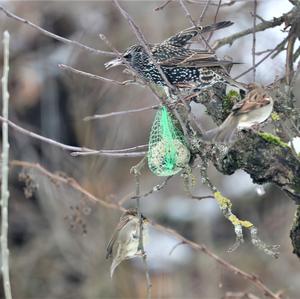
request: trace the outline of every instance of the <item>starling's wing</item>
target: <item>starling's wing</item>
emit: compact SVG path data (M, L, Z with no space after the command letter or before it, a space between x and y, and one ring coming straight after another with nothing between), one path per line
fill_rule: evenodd
M132 218L128 217L121 217L121 218L111 237L110 241L108 243L106 250L107 251L106 255L106 259L110 257L112 254L114 245L119 233L130 220Z
M234 64L232 61L222 60L218 60L215 54L210 53L206 51L192 50L181 48L181 51L177 53L171 57L162 61L159 61L159 64L166 67L170 66L187 67L206 67L227 66L231 66Z
M200 33L205 33L213 31L230 26L234 23L230 21L222 21L224 22L219 22L214 24L203 27L199 26L200 27L194 27L188 28L170 37L166 40L162 44L175 46L177 47L181 47L185 46L190 39L196 36Z

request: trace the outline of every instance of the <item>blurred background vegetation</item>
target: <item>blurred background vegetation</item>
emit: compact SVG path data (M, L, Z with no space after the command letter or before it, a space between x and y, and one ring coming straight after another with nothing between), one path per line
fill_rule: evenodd
M10 176L9 238L12 290L15 299L122 298L141 298L145 296L145 281L141 262L137 259L122 263L111 280L109 275L110 261L105 260L105 247L121 213L89 202L79 194L66 186L55 184L37 171L12 167ZM85 122L83 118L90 115L130 109L155 104L152 94L145 88L134 85L124 87L84 78L61 70L57 65L64 63L85 71L120 80L129 78L120 68L106 71L103 64L111 57L94 55L51 39L28 27L0 14L0 30L8 29L11 33L10 92L11 96L10 119L25 128L66 144L101 149L118 149L147 143L154 112L149 111L100 120ZM227 253L235 238L232 226L223 216L214 200L210 199L199 201L193 200L185 193L182 178L176 175L164 189L142 200L142 210L145 215L160 223L173 228L188 238L207 246L219 255L245 271L259 275L272 290L281 290L290 298L300 298L300 261L293 255L288 233L294 216L295 204L274 186L257 187L246 173L238 172L231 176L222 176L211 166L209 175L221 191L232 199L234 206L233 211L240 217L255 223L263 240L272 244L280 244L280 258L275 260L254 248L248 239L235 253ZM218 266L214 261L184 245L180 246L169 256L170 251L178 241L153 229L146 248L153 285L153 298L223 298L227 292L257 292L249 283ZM117 49L122 50L137 42L135 36L111 1L1 1L13 12L54 33L103 50L109 50L97 35L104 33ZM128 171L139 159L119 159L96 156L73 157L67 152L37 141L11 130L10 139L10 159L38 162L50 171L73 177L91 193L109 202L116 202L134 191L134 180ZM149 42L158 42L191 25L178 3L173 2L159 12L153 10L164 2L156 1L121 1L123 5L140 26ZM233 20L235 25L214 33L213 40L252 26L253 1L237 1L234 5L221 7L217 20ZM233 67L232 74L236 76L251 65L251 36L247 36L226 47L219 49L217 53L221 58L226 55L243 64ZM284 53L272 60L268 60L257 69L257 83L268 84L284 74ZM257 13L265 19L270 19L290 10L291 4L286 0L266 0L258 2ZM257 35L257 52L274 47L286 34L278 27ZM162 180L145 169L141 180L142 191L146 192ZM194 194L207 195L210 191L200 182L199 173L194 173L197 179ZM206 1L201 4L187 4L195 19L200 16ZM202 24L212 24L217 7L210 5ZM193 107L208 128L213 124L198 104ZM251 73L242 78L242 82L251 82ZM134 206L135 201L129 199L125 206Z

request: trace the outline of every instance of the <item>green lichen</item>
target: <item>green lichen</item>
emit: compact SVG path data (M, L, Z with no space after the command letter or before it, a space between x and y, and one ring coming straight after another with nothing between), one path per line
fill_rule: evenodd
M279 121L281 119L278 113L274 112L271 113L271 118L275 123L275 121Z
M223 100L222 103L223 107L223 111L227 114L230 112L233 106L236 102L240 100L240 96L238 92L234 90L230 90L226 95Z
M283 147L289 147L289 145L281 140L279 137L269 133L263 132L259 132L258 135L266 141L270 143L271 143L282 146Z

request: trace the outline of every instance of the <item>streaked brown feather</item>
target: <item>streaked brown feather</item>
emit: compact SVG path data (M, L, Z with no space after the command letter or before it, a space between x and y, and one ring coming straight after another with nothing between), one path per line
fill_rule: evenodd
M248 93L244 100L241 101L235 104L232 109L235 115L241 114L248 113L251 111L261 108L270 104L271 102L270 96L266 93L264 89L257 87Z

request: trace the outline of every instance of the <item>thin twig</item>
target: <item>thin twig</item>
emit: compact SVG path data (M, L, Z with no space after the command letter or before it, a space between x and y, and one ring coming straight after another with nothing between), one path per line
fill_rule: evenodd
M159 105L154 105L150 106L141 108L134 109L122 111L113 112L104 114L97 114L92 116L88 116L84 118L84 121L88 121L98 119L102 119L106 118L111 117L130 114L131 113L135 113L145 111L158 109L161 106Z
M171 249L169 253L169 255L173 255L172 254L175 250L176 248L180 246L185 244L185 241L181 241L177 243L171 248Z
M118 153L117 150L97 150L84 147L79 147L67 145L54 140L35 133L31 131L25 129L17 125L11 121L4 118L0 116L0 120L2 123L6 123L11 127L17 131L25 135L29 136L33 138L52 145L60 148L65 150L72 151L71 155L75 155L74 156L78 155L78 152L85 153L92 153L104 156L111 157L121 158L126 157L139 157L144 156L146 152L122 153Z
M8 202L9 198L8 181L8 174L9 170L8 166L9 156L8 125L5 121L2 124L2 159L1 163L2 165L1 200L1 262L2 264L1 269L3 280L3 285L5 297L7 299L12 299L11 288L9 273L9 264L8 233ZM10 36L7 30L3 35L3 42L4 50L3 48L4 58L3 68L2 87L2 97L3 101L2 114L4 118L8 118L9 95L8 88L9 60L9 40Z
M73 156L83 156L99 154L107 153L109 154L116 153L120 153L129 152L135 150L146 149L148 148L148 144L143 144L145 145L141 145L127 148L121 149L100 150L89 151L83 152L85 151L73 152L70 154ZM146 154L148 152L138 152L136 153L141 153L141 156Z
M276 48L275 48L266 55L259 61L253 66L248 69L240 74L233 79L236 80L248 73L258 66L262 63L273 54L276 50Z
M211 0L207 0L204 8L199 18L198 22L199 26L201 24L206 13L210 4Z
M147 299L151 299L151 292L152 284L149 272L147 261L146 253L144 249L144 247L143 240L144 242L143 233L143 226L144 220L141 212L140 201L140 180L141 170L144 166L146 158L145 156L138 164L131 168L131 173L133 173L135 178L136 188L135 193L136 203L139 220L139 238L138 251L141 252L144 266L147 285Z
M273 28L280 25L285 22L294 18L297 17L297 11L295 10L291 10L290 12L286 13L281 16L277 18L273 18L273 20L262 22L256 26L256 32L260 32L270 28ZM242 37L250 34L253 33L253 27L247 29L234 34L218 40L214 43L213 48L215 50L223 46L228 44L232 46L233 42Z
M216 12L214 19L214 23L215 25L217 21L217 17L222 3L222 0L219 0L219 1ZM215 30L213 30L210 34L207 40L209 43L213 35Z
M169 3L173 1L174 0L168 0L161 5L155 8L154 7L154 11L158 11L164 9Z
M255 84L256 78L256 69L255 65L256 51L256 22L257 4L257 0L254 0L254 4L253 19L253 31L252 48L252 57L253 75L253 81Z
M77 41L71 40L60 36L50 32L31 22L14 14L5 8L1 5L0 4L0 9L4 14L13 19L23 23L37 30L43 34L54 39L66 44L74 45L84 50L86 50L90 52L91 53L101 55L115 56L116 55L112 52L105 51L96 49L85 45Z
M183 0L179 0L179 2L181 6L185 12L186 13L186 17L190 20L191 24L196 28L197 28L197 24L196 23L193 19L190 13L190 12L184 3L184 1ZM214 51L211 47L208 42L205 38L201 33L200 31L199 34L199 35L202 41L205 45L207 49L209 49L213 54L214 52Z
M125 85L137 83L136 82L135 80L127 80L122 82L107 78L97 75L86 72L79 70L67 65L62 64L58 64L58 67L62 69L66 70L79 75L93 79L111 83L123 86Z
M150 195L155 192L157 192L163 189L167 184L167 182L174 176L168 176L164 181L159 184L155 185L152 189L148 191L143 194L140 195L140 198L144 198ZM120 205L124 205L124 203L128 201L130 199L135 199L134 193L132 192L130 192L130 193L126 195L118 201L119 206Z
M214 196L213 195L199 196L194 195L190 194L190 197L193 199L201 200L211 198L209 199L214 199Z

